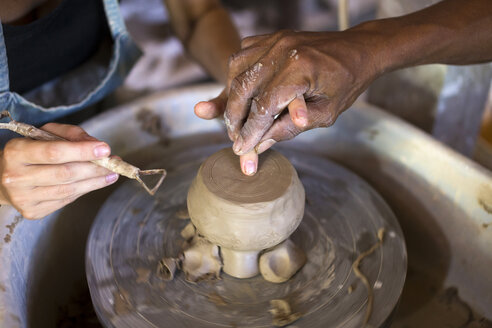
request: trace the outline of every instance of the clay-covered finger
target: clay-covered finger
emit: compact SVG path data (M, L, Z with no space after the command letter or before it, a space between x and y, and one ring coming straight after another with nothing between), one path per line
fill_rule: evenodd
M262 57L268 49L267 47L256 47L243 50L230 57L228 79L226 90L228 99L224 113L224 119L228 132L229 136L232 141L236 140L243 122L247 116L249 107L251 100L262 81L269 78L274 72L273 67L267 67L260 61Z
M241 156L240 157L240 166L243 173L250 176L254 175L257 171L258 163L258 156L255 150L253 150L248 153Z
M267 112L261 107L256 100L252 100L251 109L249 113L248 118L242 127L239 135L233 145L233 151L238 155L243 155L253 150L264 134L271 126L273 124L275 115Z
M115 172L104 176L88 179L68 184L63 184L51 186L39 187L34 188L31 193L33 201L38 201L59 200L69 198L79 194L82 195L92 191L106 187L116 182L119 176Z
M291 139L303 132L312 129L322 127L329 127L334 123L337 117L335 108L329 99L317 99L316 103L307 103L307 124L302 127L294 123L290 114L284 113L279 116L272 125L270 129L266 132L256 147L257 154L260 154L265 151L278 142Z
M257 152L259 155L271 147L276 143L281 141L288 140L293 138L305 130L300 128L295 125L291 119L290 115L287 113L283 113L274 123L271 127L265 134L262 139L256 147Z
M17 183L21 185L40 186L50 186L62 184L66 184L98 177L106 176L112 173L112 172L105 168L90 162L71 162L71 163L48 165L29 165L24 168L24 175L18 179Z
M83 161L89 161L109 156L110 152L110 148L106 143L98 141L44 141L32 140L25 138L18 138L10 141L4 148L4 158L8 158L25 164L58 164Z
M64 124L52 123L47 123L40 128L45 131L46 131L71 141L93 141L98 140L91 136L84 130L80 127L75 125Z
M295 125L301 128L305 128L308 124L308 119L307 106L303 95L298 95L294 100L289 103L288 108L291 119Z
M227 101L227 96L225 88L218 96L210 100L206 101L202 101L196 104L194 108L194 113L199 117L208 120L216 118L222 118L224 113Z
M268 83L268 87L258 96L252 101L251 108L248 117L241 130L240 135L234 144L233 149L237 155L241 155L249 151L258 144L265 134L271 127L276 117L281 114L284 109L295 99L302 96L308 87L303 80L298 82L290 80L285 71L284 74L277 75L274 80Z

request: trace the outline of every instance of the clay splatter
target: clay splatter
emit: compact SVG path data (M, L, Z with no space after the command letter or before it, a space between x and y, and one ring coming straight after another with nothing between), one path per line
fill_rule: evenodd
M374 300L373 291L366 276L360 271L359 266L361 261L366 257L371 254L379 247L380 247L383 242L383 237L385 232L385 228L380 228L377 233L378 239L377 243L374 244L371 248L360 254L354 262L352 266L353 271L356 276L361 280L366 287L368 291L368 296L366 312L364 319L363 326L365 326L368 322L372 313L373 303Z
M11 224L7 225L6 226L7 229L8 227L10 235L11 234L13 234L14 230L18 223L22 220L22 216L16 216Z
M478 203L487 213L492 214L492 189L491 187L486 185L482 185L479 191L477 199Z
M161 137L161 126L162 128L160 117L155 113L151 110L147 108L143 108L137 113L136 118L140 124L140 128L144 131L154 136Z
M12 223L5 226L9 231L10 232L6 234L3 240L4 240L5 243L10 243L12 238L11 236L14 232L15 229L19 222L21 222L23 218L21 217L23 216L17 215L19 216L15 216L14 220Z
M273 325L279 327L283 327L292 323L299 319L302 315L299 313L292 313L290 305L287 301L279 299L270 301L271 308L269 311L273 317Z
M136 284L144 283L148 283L149 281L150 276L151 272L149 269L145 268L138 268L135 270L137 274Z
M129 294L126 290L122 289L121 289L114 292L113 295L114 304L113 305L115 313L119 315L126 314L130 312L132 308L132 307L129 301Z
M227 303L219 294L215 293L212 293L207 295L208 300L218 306L226 306L227 304Z
M0 292L5 292L6 290L5 286L2 284L0 284Z

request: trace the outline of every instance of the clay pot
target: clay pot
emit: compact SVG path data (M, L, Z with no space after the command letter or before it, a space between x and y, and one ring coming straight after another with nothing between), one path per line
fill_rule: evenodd
M304 214L305 192L294 168L286 158L278 152L270 150L261 155L257 173L253 176L246 176L240 171L239 158L228 147L212 155L202 164L189 190L187 200L190 217L198 232L212 243L220 246L224 264L223 272L238 278L249 278L258 274L258 255L260 251L270 248L286 240L299 225Z

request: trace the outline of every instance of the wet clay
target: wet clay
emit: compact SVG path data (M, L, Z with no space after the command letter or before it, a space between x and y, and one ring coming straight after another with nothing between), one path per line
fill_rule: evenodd
M163 280L168 281L173 280L175 272L178 266L178 259L172 258L164 258L159 261L156 273L157 277L158 277Z
M491 187L483 184L479 190L479 193L477 199L478 203L487 213L492 214L492 189Z
M265 280L275 283L282 283L290 279L306 262L307 258L303 251L298 247L289 239L262 254L259 260L259 270Z
M206 187L217 196L230 201L241 203L247 203L266 202L274 200L283 195L290 184L293 172L292 166L286 158L279 153L272 150L268 150L259 157L258 172L252 176L245 176L241 171L239 163L239 157L233 153L232 148L226 148L210 156L203 164L201 168L201 176Z
M127 314L131 312L133 308L129 300L130 299L130 295L127 291L123 289L120 289L113 292L113 304L114 312L118 315L122 315Z
M138 268L135 270L137 274L136 282L137 284L142 283L148 283L150 278L151 272L148 268Z
M204 280L208 280L219 279L222 266L222 261L220 257L218 246L212 244L202 237L195 235L190 243L190 247L184 251L181 257L181 268L185 275L187 282L198 282Z
M277 327L283 327L292 323L298 320L302 315L299 313L292 313L290 305L287 301L279 299L275 299L270 301L271 308L269 311L273 317L272 324Z
M299 225L304 215L305 192L294 168L284 156L272 149L261 155L257 174L251 178L241 172L238 158L229 147L212 155L201 166L189 190L187 200L188 210L192 221L198 232L214 245L220 246L224 262L224 272L237 278L249 278L258 274L258 255L260 251L275 246L289 237Z
M364 318L363 325L365 327L369 320L372 313L373 304L374 300L374 292L367 278L360 270L359 266L361 261L366 257L373 253L376 249L382 245L384 236L385 230L384 228L380 228L377 234L378 240L372 247L360 254L354 262L352 266L353 271L356 276L361 280L367 289L368 293L368 297L366 311Z

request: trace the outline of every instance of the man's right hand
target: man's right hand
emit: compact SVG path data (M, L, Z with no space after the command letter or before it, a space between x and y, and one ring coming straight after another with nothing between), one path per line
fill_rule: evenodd
M0 156L0 203L13 205L26 219L39 219L72 202L79 197L91 191L105 187L113 183L118 179L118 175L89 161L93 160L108 157L111 151L108 145L90 136L81 128L77 126L49 123L40 128L71 141L39 141L26 138L16 138L8 142Z

